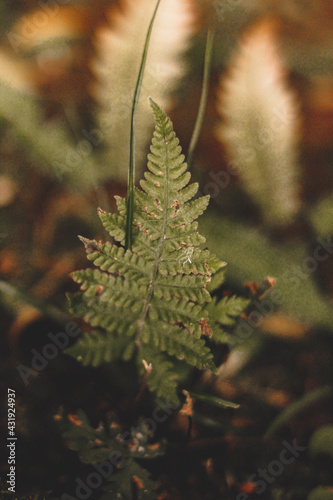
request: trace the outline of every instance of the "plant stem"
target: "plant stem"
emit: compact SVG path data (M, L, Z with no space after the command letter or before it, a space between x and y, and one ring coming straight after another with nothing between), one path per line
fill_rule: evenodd
M311 406L321 400L329 396L333 393L333 387L327 385L318 388L306 394L298 400L291 404L276 417L273 421L264 435L264 439L270 438L281 428L293 418L303 411L307 410Z
M19 306L19 303L24 303L29 305L37 309L44 315L54 321L62 325L66 324L72 317L67 313L62 311L56 307L51 305L45 304L43 301L36 297L31 296L28 292L19 289L7 282L0 280L0 295L3 294L9 299L4 303L5 308L12 312L16 313L17 311L16 307Z
M239 404L229 401L223 399L212 395L210 394L206 394L202 393L202 394L191 391L189 391L189 393L193 398L221 408L225 408L229 407L232 408L237 409L241 406Z
M195 148L200 134L201 129L206 107L208 95L210 74L213 52L213 48L215 32L210 29L207 34L206 48L205 50L204 73L203 80L202 89L199 107L197 116L193 132L188 150L187 157L187 162L188 166L190 166Z
M127 203L126 226L125 249L131 249L132 245L132 234L134 210L134 193L135 171L135 134L134 130L135 126L135 114L139 99L140 93L144 72L148 51L153 26L159 5L161 0L157 0L157 1L147 32L142 58L137 81L134 93L131 116L130 141L130 153L128 177Z

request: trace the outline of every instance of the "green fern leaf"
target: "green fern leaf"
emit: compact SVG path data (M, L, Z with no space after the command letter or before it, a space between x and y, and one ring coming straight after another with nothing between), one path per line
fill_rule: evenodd
M121 498L132 500L139 498L149 500L155 498L154 491L155 483L151 480L150 475L136 460L136 458L152 458L163 454L163 447L159 446L156 450L151 450L148 445L148 436L141 433L139 440L135 427L130 431L133 439L132 443L138 442L137 446L130 446L126 439L130 432L121 433L118 422L106 428L101 426L96 429L90 426L88 418L83 411L79 410L75 418L68 422L67 427L63 435L69 448L78 452L80 460L85 464L108 463L110 475L106 479L105 484L98 489L101 494L100 498ZM144 487L138 490L136 495L133 491L136 476ZM108 491L105 496L100 490Z
M150 101L154 114L156 125L148 162L148 170L141 184L143 191L135 189L134 225L132 250L124 250L126 207L125 200L117 196L118 216L99 211L103 225L113 238L121 244L101 243L81 237L86 249L88 258L97 268L74 272L73 279L81 285L81 292L69 297L71 311L82 317L93 326L106 331L83 336L68 352L86 364L98 365L118 357L127 359L132 355L136 356L140 366L142 360L152 363L150 388L162 394L158 387L165 376L162 386L170 398L175 397L177 375L172 370L171 358L184 360L189 366L216 371L212 360L213 356L202 337L200 324L207 316L207 305L212 300L207 288L213 273L225 265L207 251L199 248L205 240L197 231L197 219L207 207L209 196L192 200L198 189L197 184L189 185L190 175L170 120L154 102Z
M247 306L250 304L250 300L241 297L235 296L226 296L220 301L215 305L213 313L215 318L219 322L224 325L234 325L236 321L236 318L242 314Z
M236 296L227 296L218 302L215 296L208 306L208 312L210 320L210 327L212 331L212 338L215 343L232 343L232 340L225 328L229 328L235 325L237 318L243 313L250 303L250 300Z
M179 376L179 370L175 368L175 364L173 359L165 353L160 352L151 345L145 345L142 351L142 356L145 361L153 366L153 364L158 365L158 370L152 370L148 378L148 387L157 397L168 401L173 404L179 404L178 396L176 394L177 387ZM141 362L140 370L143 371L143 366Z
M134 343L129 343L127 338L124 336L115 336L106 335L105 332L95 332L91 334L84 334L79 343L78 343L71 347L70 354L85 366L90 365L97 367L104 362L109 362L121 358L126 360L131 358L135 347Z

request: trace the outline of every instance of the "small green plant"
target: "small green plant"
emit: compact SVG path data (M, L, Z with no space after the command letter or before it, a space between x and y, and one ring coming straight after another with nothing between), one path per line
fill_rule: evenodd
M116 421L112 420L107 427L101 426L96 429L90 426L89 421L85 413L81 409L75 418L67 424L67 429L63 435L67 442L70 449L78 452L81 461L86 464L95 464L94 474L98 473L106 480L102 488L103 492L101 497L110 500L120 498L131 500L134 486L138 500L149 500L155 498L153 491L155 485L151 478L149 473L140 462L146 462L163 454L163 444L149 446L148 433L143 433L134 429L130 432L121 433Z
M117 243L102 243L81 237L86 249L88 258L99 269L89 269L73 273L73 279L81 285L81 292L69 296L71 312L83 318L95 328L94 333L87 333L72 347L66 351L87 365L96 366L117 359L129 360L134 358L140 368L151 366L147 385L160 397L167 398L171 401L177 401L177 360L200 369L209 369L216 373L217 369L213 362L213 355L205 339L211 336L211 341L222 342L228 340L221 326L230 324L230 316L238 316L248 303L243 299L223 300L214 307L210 307L211 297L207 289L211 276L225 265L207 250L202 250L200 246L205 240L198 232L197 219L208 206L209 196L193 199L198 189L197 183L189 184L190 176L170 120L151 99L156 125L148 162L148 170L141 184L143 190L135 189L134 199L133 248L125 250L126 220L126 200L117 196L118 214L109 214L100 210L99 215L105 228ZM213 319L211 326L209 322L209 308Z

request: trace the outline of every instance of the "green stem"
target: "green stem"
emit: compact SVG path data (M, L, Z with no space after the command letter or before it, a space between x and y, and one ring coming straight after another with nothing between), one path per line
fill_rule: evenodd
M161 0L157 0L153 15L150 22L146 37L142 58L137 81L134 93L131 116L130 141L130 153L128 177L127 205L126 226L125 249L132 249L132 234L134 210L134 193L135 171L135 134L134 130L135 126L135 114L139 99L140 93L144 72L148 51L153 26L159 5Z
M201 129L206 107L208 95L210 74L213 52L213 48L215 31L209 30L207 34L206 48L205 52L204 73L203 80L202 89L199 107L197 116L192 136L188 150L187 157L187 162L188 166L190 166L195 148L200 134Z
M223 399L210 394L202 394L191 391L189 391L190 396L191 396L195 399L202 401L217 407L224 408L231 407L229 408L237 409L241 406L240 405L236 403L229 401Z
M141 317L138 324L138 333L136 341L139 348L140 346L140 341L141 333L145 324L149 308L154 292L154 288L158 272L160 260L162 254L166 231L168 214L169 198L168 194L169 192L169 158L167 146L166 142L163 143L164 152L165 172L164 195L163 197L165 205L165 209L163 215L163 225L161 230L161 234L158 246L156 250L155 257L154 265L151 276L149 284L147 296L145 300L144 306L142 312ZM166 134L166 129L163 133L164 138Z
M8 299L4 304L5 308L6 308L12 312L17 312L18 307L20 303L24 303L29 305L39 310L43 314L47 317L58 323L62 325L67 323L70 319L70 315L53 306L45 304L43 301L30 295L27 293L4 281L0 280L0 294L4 294Z
M293 418L303 411L307 410L307 409L320 400L325 398L329 396L333 393L333 387L326 385L310 392L306 394L298 400L290 405L277 416L273 421L264 435L264 439L270 438L279 430Z

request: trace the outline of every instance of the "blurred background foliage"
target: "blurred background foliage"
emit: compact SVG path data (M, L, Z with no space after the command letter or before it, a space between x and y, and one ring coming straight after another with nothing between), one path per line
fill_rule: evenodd
M191 168L193 180L199 180L201 194L211 194L210 210L201 222L201 233L206 236L208 248L229 264L224 292L231 290L247 295L249 290L270 276L277 281L264 298L269 299L274 289L280 291L282 299L264 319L248 340L233 350L218 382L210 382L212 391L223 397L240 399L268 412L259 418L246 409L239 420L231 417L228 425L248 429L257 435L281 409L311 389L332 383L333 283L333 258L329 250L325 260L314 259L319 237L327 242L333 233L333 6L330 0L287 1L267 0L162 0L152 39L137 117L136 151L138 180L143 173L153 124L147 101L149 95L170 114L186 155L200 99L207 28L215 29L215 42L207 110ZM152 0L0 1L0 152L1 156L0 177L0 295L3 388L14 381L21 389L21 430L27 445L42 432L31 419L44 404L42 419L48 420L59 404L72 404L72 409L97 406L95 417L105 404L105 394L94 394L94 375L64 357L26 389L15 371L18 359L28 359L31 348L45 344L45 333L67 317L65 292L74 289L68 273L85 265L85 256L76 234L99 239L102 234L95 209L115 210L114 194L126 194L130 109L146 31L154 5ZM311 414L309 426L301 425L298 430L300 439L332 418L332 399L329 404ZM234 471L228 476L236 493L242 478L255 470L241 461L240 473ZM306 498L306 492L320 483L315 465L308 484L299 486L301 492L287 498ZM42 478L36 458L35 468L23 477L33 487ZM59 395L71 369L74 374L64 396ZM130 385L127 380L116 392L126 393ZM87 391L82 393L82 380L90 380ZM234 444L239 459L241 444ZM254 465L259 458L249 454ZM297 425L290 427L295 436Z
M333 11L329 2L270 2L170 0L162 4L154 31L137 119L137 178L142 175L152 128L152 122L146 96L152 95L171 115L185 152L188 146L197 110L201 87L206 27L214 26L216 33L209 103L192 170L193 177L200 180L202 193L212 195L212 210L241 225L230 224L239 238L233 242L228 230L211 230L213 239L227 238L214 244L234 256L228 263L244 270L236 274L240 280L265 278L268 273L277 278L294 265L300 265L301 252L288 262L281 256L297 243L307 255L318 236L329 236L331 223L332 104L332 37L329 25ZM18 266L35 259L33 266L44 267L45 253L35 248L41 244L62 253L67 242L50 241L51 234L58 224L70 224L70 231L58 231L62 238L75 242L72 218L94 231L94 206L111 207L113 194L125 190L127 176L130 108L143 41L153 7L152 2L99 2L41 2L38 9L34 2L16 2L15 7L3 2L0 84L0 104L2 169L1 186L3 214L2 244L3 248L2 269L5 278L17 278ZM320 263L298 291L297 307L290 309L299 319L326 323L332 318L322 305L323 295L331 292L330 260ZM17 212L21 205L27 219L30 215L32 227L19 263L9 262L16 257L10 246L24 235ZM258 244L254 249L242 236L254 230ZM271 270L262 268L263 258L270 264ZM285 290L287 304L294 297ZM22 286L27 282L29 273L24 272ZM38 188L44 195L40 201Z

